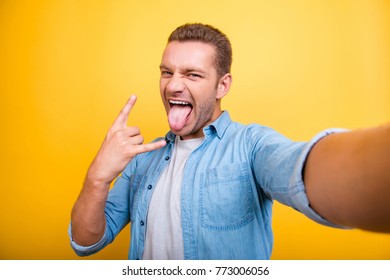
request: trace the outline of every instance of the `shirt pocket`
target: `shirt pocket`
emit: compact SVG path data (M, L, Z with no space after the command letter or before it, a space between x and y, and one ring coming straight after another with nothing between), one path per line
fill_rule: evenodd
M129 184L130 190L129 198L129 202L130 220L133 222L136 216L136 212L138 208L139 199L142 188L143 185L145 180L145 176L141 175L135 175L135 174L130 176L130 180Z
M254 219L253 194L250 182L249 172L247 163L236 163L221 166L214 168L202 173L202 181L200 193L200 207L201 225L206 228L218 231L235 230L242 227Z

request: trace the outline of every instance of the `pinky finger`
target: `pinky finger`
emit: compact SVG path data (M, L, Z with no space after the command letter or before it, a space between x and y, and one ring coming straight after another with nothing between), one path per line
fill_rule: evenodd
M161 148L165 146L166 145L166 141L165 140L161 140L156 142L146 144L138 145L135 146L134 149L135 154L138 154L153 151Z

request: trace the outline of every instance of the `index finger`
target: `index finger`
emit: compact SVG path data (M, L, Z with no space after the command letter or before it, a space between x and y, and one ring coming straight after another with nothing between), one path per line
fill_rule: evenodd
M136 102L137 98L135 95L132 95L129 99L116 118L112 126L115 129L121 129L127 127L127 121L130 113L133 107Z

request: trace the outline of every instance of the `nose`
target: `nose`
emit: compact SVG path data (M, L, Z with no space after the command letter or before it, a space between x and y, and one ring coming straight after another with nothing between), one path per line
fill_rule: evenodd
M169 93L174 94L180 93L184 91L185 86L184 82L180 76L176 73L171 76L171 77L168 81L166 87L166 89Z

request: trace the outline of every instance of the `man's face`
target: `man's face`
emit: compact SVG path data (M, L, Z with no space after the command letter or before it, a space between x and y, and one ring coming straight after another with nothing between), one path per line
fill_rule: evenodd
M160 92L168 117L168 122L173 133L180 136L184 139L198 138L203 136L203 128L216 119L221 113L220 103L219 99L225 94L221 95L217 73L215 66L215 51L212 45L199 42L183 42L173 41L168 44L163 54L162 61L160 67L161 72L160 83Z

